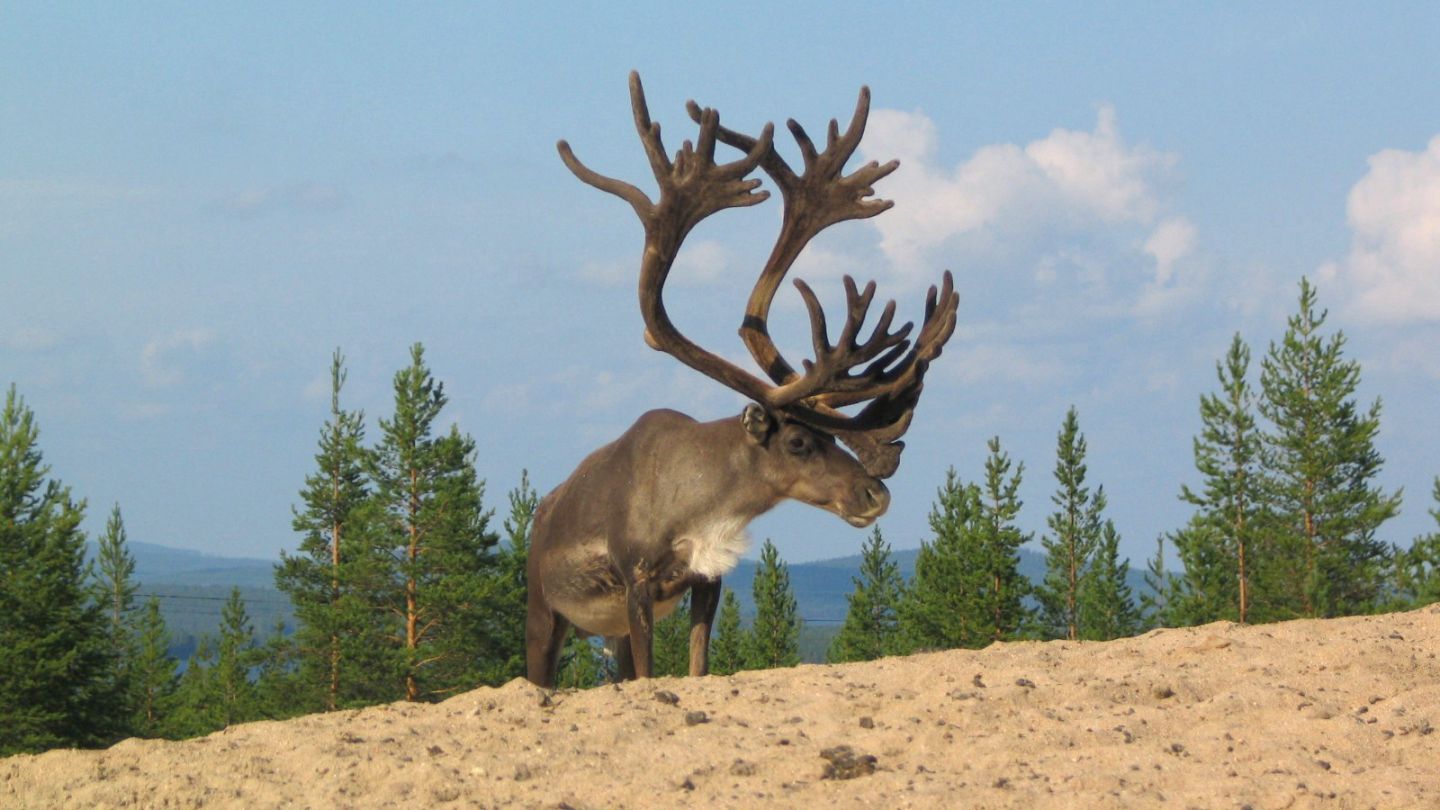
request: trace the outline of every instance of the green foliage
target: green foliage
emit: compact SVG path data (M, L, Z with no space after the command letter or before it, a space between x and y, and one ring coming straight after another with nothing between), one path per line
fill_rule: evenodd
M777 548L768 538L762 546L760 562L753 584L753 592L756 615L745 644L745 669L765 669L795 666L800 662L798 645L800 625L796 600L790 586L788 567L779 557Z
M129 727L139 737L155 737L162 734L164 707L169 704L177 685L177 662L168 655L170 637L160 610L159 599L152 596L146 602L140 613L136 626L134 655L129 664L132 714Z
M65 746L84 747L108 744L118 737L126 723L125 697L115 676L117 663L107 616L94 598L84 557L83 501L73 500L69 489L50 476L38 444L39 431L31 412L11 385L0 411L0 755Z
M1417 537L1409 549L1394 549L1395 575L1393 601L1396 608L1412 608L1440 602L1440 530ZM1440 476L1434 480L1432 494L1437 507L1428 511L1440 528Z
M290 597L299 624L294 638L299 662L295 702L313 710L366 705L398 696L393 680L376 676L393 673L399 666L388 638L394 635L388 614L377 609L373 599L386 590L388 561L377 553L373 539L375 509L365 468L364 413L341 409L340 396L346 377L343 354L337 349L332 357L330 415L319 436L315 472L307 476L300 495L304 508L294 510L293 528L303 536L297 556L282 554L276 573L276 587Z
M989 439L984 481L981 490L979 533L980 563L985 575L980 585L978 602L985 616L985 625L993 641L1019 638L1034 621L1025 600L1032 590L1031 584L1019 571L1019 548L1030 540L1030 535L1023 533L1016 524L1022 504L1018 496L1024 470L1023 462L1015 466L1012 474L1012 460L1001 449L999 436Z
M436 422L448 399L424 363L423 348L418 343L411 349L411 364L394 375L395 410L391 418L380 420L381 438L371 458L370 471L380 508L378 538L397 572L387 604L399 614L404 696L407 700L433 699L476 686L486 675L481 663L500 657L495 611L499 598L494 549L499 538L487 529L491 513L482 510L483 486L474 469L475 442L452 425L448 432L436 435Z
M610 674L603 653L591 640L572 631L570 636L561 652L556 683L557 688L584 689L596 686L603 682Z
M1083 618L1079 637L1086 640L1110 640L1134 635L1142 628L1141 618L1126 580L1129 574L1128 560L1120 560L1118 549L1120 537L1112 521L1106 520L1103 525L1100 541L1088 564L1085 576L1081 582L1080 613Z
M223 727L257 718L257 699L248 672L256 660L252 652L256 644L254 631L239 589L235 588L223 607L217 660L214 665L215 693L218 706L218 717Z
M899 623L906 650L980 647L990 642L992 634L987 628L988 614L980 596L986 579L979 539L983 522L981 492L978 486L962 483L953 468L948 471L929 517L933 538L923 543L916 558L914 574L898 606Z
M847 597L849 606L843 626L829 648L830 662L866 661L897 653L899 645L899 629L897 609L904 586L898 567L891 557L891 550L877 525L863 547L859 578L852 578L855 590Z
M497 575L497 603L495 609L496 635L495 644L500 656L491 665L483 680L494 685L525 675L525 626L527 606L527 567L531 528L539 500L537 492L531 485L526 471L522 471L520 483L508 494L510 513L503 523L506 542L499 551Z
M1163 620L1170 625L1191 625L1224 619L1243 623L1252 620L1252 588L1257 578L1257 565L1261 560L1257 518L1263 504L1260 474L1261 436L1253 415L1254 395L1247 380L1251 351L1237 333L1223 361L1216 364L1220 392L1202 396L1200 404L1202 431L1193 441L1195 465L1205 481L1199 492L1182 485L1181 498L1197 508L1187 525L1171 536L1183 568L1181 575L1174 580Z
M1265 437L1262 456L1265 473L1267 578L1264 607L1268 617L1302 616L1329 617L1373 610L1380 595L1389 548L1374 536L1379 526L1399 511L1401 493L1385 494L1373 482L1384 463L1374 446L1381 408L1378 398L1362 413L1354 398L1361 377L1358 362L1343 360L1344 332L1325 338L1319 333L1327 314L1316 310L1316 290L1306 279L1301 281L1298 313L1290 318L1281 344L1272 343L1262 363L1260 411L1273 428Z
M742 628L738 599L730 588L723 588L723 593L718 610L709 652L709 673L717 675L730 675L745 668L746 633Z
M138 586L134 580L135 562L126 545L127 536L119 504L114 504L107 520L105 532L99 539L93 585L95 601L106 613L113 667L111 674L116 692L124 698L119 710L128 721L133 715L136 696L131 668L138 654L134 610L134 598ZM123 733L132 732L127 722L118 729Z
M1058 509L1046 519L1050 532L1041 539L1046 552L1046 575L1036 594L1041 610L1042 632L1050 638L1081 639L1081 587L1092 555L1100 542L1102 530L1100 515L1106 502L1102 486L1092 494L1085 485L1087 444L1079 429L1077 413L1073 405L1067 412L1057 439L1057 459L1054 473L1058 489L1051 499Z

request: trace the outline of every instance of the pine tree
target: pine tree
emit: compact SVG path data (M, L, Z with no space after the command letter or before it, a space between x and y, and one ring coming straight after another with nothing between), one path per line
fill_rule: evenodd
M126 546L127 536L119 504L114 504L108 519L105 532L98 541L96 594L98 600L105 608L110 627L113 647L117 657L125 657L130 633L128 620L134 608L134 596L138 586L134 581L135 563Z
M1245 623L1250 622L1259 548L1256 541L1257 517L1261 503L1259 488L1261 437L1253 415L1254 395L1247 379L1251 353L1237 332L1223 361L1216 364L1220 392L1202 396L1200 404L1202 431L1193 441L1194 463L1205 481L1199 493L1183 485L1180 498L1198 508L1188 525L1171 536L1184 571L1177 581L1166 619L1172 624L1189 625L1224 619Z
M1105 520L1098 545L1091 556L1080 590L1081 638L1087 640L1109 640L1133 635L1141 629L1141 619L1127 582L1129 571L1128 560L1119 560L1119 534L1110 520Z
M1024 462L1017 465L1011 475L1012 461L1002 450L998 436L986 443L989 451L985 466L985 480L981 491L980 512L980 561L985 573L980 602L987 616L986 623L992 641L1016 639L1032 621L1025 599L1031 591L1031 584L1019 571L1019 548L1031 539L1015 525L1023 502L1017 496L1024 472Z
M1036 594L1041 608L1040 618L1047 636L1072 640L1081 638L1080 594L1082 582L1093 554L1101 539L1102 526L1100 516L1106 502L1102 486L1093 493L1084 485L1087 469L1085 464L1086 442L1080 431L1076 409L1072 406L1068 411L1057 439L1057 459L1054 474L1059 488L1051 499L1058 509L1046 519L1051 533L1041 539L1046 552L1046 575Z
M394 665L376 667L375 655L384 648L386 614L375 610L369 599L384 571L367 532L369 486L364 467L364 413L342 410L339 397L346 378L343 355L338 349L332 354L330 416L322 429L315 458L317 471L307 477L300 495L304 510L294 509L293 526L303 537L297 556L283 554L276 571L276 587L290 597L299 623L295 636L300 663L298 703L309 708L330 710L349 705L363 705L392 697L373 688L373 672L394 669ZM359 660L346 654L361 649Z
M673 676L677 677L689 675L689 638L691 621L690 612L690 595L686 594L672 612L656 623L654 627L652 649L652 672L655 677Z
M746 633L742 627L738 600L733 590L728 587L724 588L709 652L709 673L717 675L730 675L745 668Z
M169 654L170 637L160 610L159 598L151 596L142 608L136 626L135 653L130 665L132 716L129 725L137 736L152 737L160 735L163 723L163 708L169 701L177 686L177 663Z
M527 567L530 532L539 499L537 493L528 480L528 472L522 471L520 483L508 494L510 513L503 523L506 540L499 552L497 575L499 579L496 612L496 645L500 657L494 662L493 671L485 676L484 682L497 685L525 674L525 626L527 611Z
M859 578L851 578L855 589L847 596L848 610L842 628L831 644L828 657L831 663L874 660L898 652L899 628L897 610L904 586L897 564L892 558L891 549L877 525L863 547Z
M384 515L385 541L395 563L397 589L392 602L400 618L404 697L409 700L435 698L478 685L485 676L484 662L500 657L493 611L499 598L494 549L499 538L488 530L489 512L482 510L483 486L474 469L475 442L452 425L449 432L435 436L436 421L448 398L425 364L422 345L412 346L410 365L394 375L395 411L390 420L380 420L382 438L374 453L370 471Z
M945 483L938 492L928 520L934 537L928 542L923 542L915 563L914 575L904 591L897 610L903 643L907 651L963 647L978 648L992 640L989 607L982 597L988 578L981 546L984 520L980 489L973 484L962 483L953 468L948 470Z
M80 527L86 504L71 497L70 490L50 475L38 445L39 431L33 415L11 385L0 410L0 756L64 746L100 746L115 741L125 724L124 699L113 677L115 658L106 614L93 597L85 555L85 539Z
M1389 548L1375 538L1376 529L1399 511L1401 493L1385 494L1372 482L1384 463L1373 444L1379 429L1380 399L1361 413L1354 398L1360 379L1359 363L1343 359L1345 337L1341 331L1326 339L1319 334L1328 313L1316 310L1316 290L1305 278L1301 281L1298 313L1290 318L1282 343L1272 344L1262 363L1260 411L1273 426L1263 445L1267 507L1267 557L1296 561L1292 568L1278 572L1285 587L1276 594L1282 601L1271 614L1328 617L1364 612L1377 606Z
M788 566L779 558L778 551L768 538L762 546L760 562L753 583L753 590L756 615L750 631L747 635L746 669L765 669L796 666L799 662L799 644L800 622L796 601L790 586Z

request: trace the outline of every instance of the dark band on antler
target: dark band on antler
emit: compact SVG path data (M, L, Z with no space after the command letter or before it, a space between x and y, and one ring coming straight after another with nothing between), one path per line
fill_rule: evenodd
M868 338L859 339L876 290L872 281L860 292L851 276L845 276L846 318L835 343L831 345L825 315L814 292L801 280L794 281L810 314L814 359L804 361L800 372L782 356L768 332L769 309L781 282L809 240L825 228L844 220L870 218L890 208L893 202L873 198L873 184L895 170L899 161L869 162L847 176L842 172L863 136L870 106L869 88L862 88L851 123L843 134L832 119L824 151L819 151L802 126L792 120L786 122L800 149L804 168L798 175L773 147L773 127L767 123L758 139L720 126L718 112L689 101L687 110L700 129L695 145L687 140L671 162L662 143L659 124L651 121L638 73L629 74L635 125L660 190L657 202L631 184L596 173L580 163L564 140L557 143L562 160L581 181L628 201L646 228L639 289L647 343L765 406L835 436L850 446L870 474L882 478L893 475L928 364L938 356L955 327L958 298L947 270L940 290L930 287L923 322L912 343L910 322L891 332L896 303L888 301ZM749 174L759 166L781 191L784 209L780 234L748 301L739 335L773 386L688 340L671 323L662 301L663 286L683 240L698 222L722 209L759 204L769 196ZM714 151L717 141L740 150L745 156L729 164L715 164ZM854 416L839 409L867 402Z

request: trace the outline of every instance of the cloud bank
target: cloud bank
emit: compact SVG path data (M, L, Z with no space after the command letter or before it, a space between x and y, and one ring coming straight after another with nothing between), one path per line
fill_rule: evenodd
M1384 150L1368 158L1369 170L1349 192L1346 217L1352 231L1352 244L1348 257L1321 267L1320 279L1337 281L1349 302L1348 309L1361 318L1396 324L1440 321L1440 135L1436 135L1423 151Z
M866 159L900 158L901 167L881 188L882 196L897 200L897 208L871 221L880 233L880 250L901 276L928 279L936 266L954 266L980 256L1043 285L1068 279L1096 288L1130 314L1145 315L1184 299L1197 285L1191 258L1197 245L1197 228L1185 217L1167 210L1162 188L1178 159L1173 155L1128 142L1121 136L1114 107L1100 106L1094 128L1088 132L1058 128L1045 137L1026 144L1007 143L984 146L955 167L942 166L938 158L940 134L934 122L922 112L875 110L862 147Z

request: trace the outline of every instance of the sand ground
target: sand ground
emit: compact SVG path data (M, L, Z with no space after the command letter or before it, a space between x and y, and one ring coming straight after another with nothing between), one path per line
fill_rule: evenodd
M466 693L435 705L401 704L241 726L185 742L127 740L105 751L59 751L0 759L0 808L223 807L268 808L456 807L625 808L685 806L720 807L1329 808L1440 808L1440 605L1403 614L1246 627L1221 623L1106 643L1026 642L836 666L816 666L697 679L662 679L549 695L522 681Z

